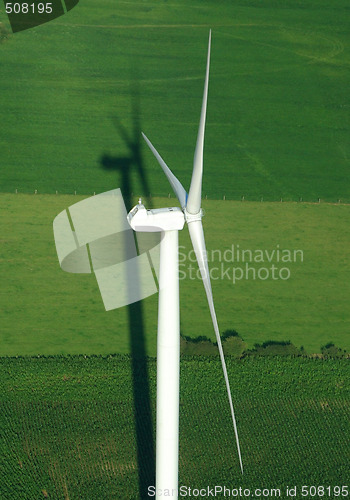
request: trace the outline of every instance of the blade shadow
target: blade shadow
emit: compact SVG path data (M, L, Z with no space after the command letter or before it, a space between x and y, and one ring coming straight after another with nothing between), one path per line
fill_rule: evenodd
M117 115L111 116L111 120L119 136L127 147L128 153L122 156L114 156L104 153L100 159L100 165L104 170L118 173L122 192L125 202L127 210L132 209L132 202L133 192L131 184L133 171L136 173L140 181L142 194L145 198L145 204L152 209L152 204L150 194L150 189L142 151L142 133L140 121L140 102L138 86L134 85L133 91L132 110L132 132L128 130Z

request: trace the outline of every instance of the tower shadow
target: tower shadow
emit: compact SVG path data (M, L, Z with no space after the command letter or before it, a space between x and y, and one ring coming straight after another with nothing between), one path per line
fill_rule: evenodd
M132 369L133 391L137 454L139 490L139 498L144 499L149 498L147 494L147 487L155 484L155 453L153 423L146 349L144 314L142 301L138 301L127 306ZM116 173L119 187L120 186L127 211L131 209L133 204L132 173L136 171L141 183L142 191L145 196L147 205L151 207L149 194L150 192L142 154L141 143L142 139L140 121L139 93L135 91L132 103L132 116L133 120L131 134L117 116L113 116L112 120L117 132L127 147L128 153L124 156L112 156L108 154L103 154L100 159L100 165L104 170Z

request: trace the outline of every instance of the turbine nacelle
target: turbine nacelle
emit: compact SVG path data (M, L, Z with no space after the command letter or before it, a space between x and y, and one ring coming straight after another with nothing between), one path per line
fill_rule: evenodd
M127 219L133 230L141 232L159 232L184 229L185 218L184 214L179 207L173 207L148 210L140 201L128 214Z

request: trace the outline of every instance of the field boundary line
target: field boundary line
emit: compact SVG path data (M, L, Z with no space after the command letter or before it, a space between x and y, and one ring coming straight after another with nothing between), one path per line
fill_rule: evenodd
M260 199L255 198L249 199L246 194L239 197L229 197L225 194L223 194L218 197L201 196L203 201L224 201L228 202L257 203L301 204L322 205L333 205L338 206L340 205L349 206L350 202L344 201L339 198L335 201L327 201L320 198L314 201L301 199L297 200L286 199L286 200L281 197L278 199L265 199L262 195ZM89 197L100 193L96 192L86 193L81 193L77 190L69 193L56 191L51 193L45 192L40 192L36 189L30 192L26 191L21 192L17 188L14 192L0 191L0 195L12 195L19 196L23 195L44 196L68 196ZM176 195L169 193L149 193L148 195L141 193L131 193L132 197L136 199L140 197L145 198L153 198L176 199Z

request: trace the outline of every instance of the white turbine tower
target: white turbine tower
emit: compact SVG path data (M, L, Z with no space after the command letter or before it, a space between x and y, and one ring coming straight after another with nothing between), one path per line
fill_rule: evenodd
M203 167L203 151L208 89L211 36L210 31L204 91L191 183L188 195L180 182L173 174L147 137L143 134L144 138L166 175L182 207L147 210L141 203L133 208L128 215L128 220L134 231L153 232L161 232L159 280L158 334L157 343L157 395L156 440L156 489L160 497L166 490L176 496L178 489L178 445L179 423L179 357L180 335L179 295L178 246L178 233L187 221L191 240L197 259L206 294L219 350L229 401L241 470L243 475L243 467L236 423L227 371L213 300L202 222L201 198Z

